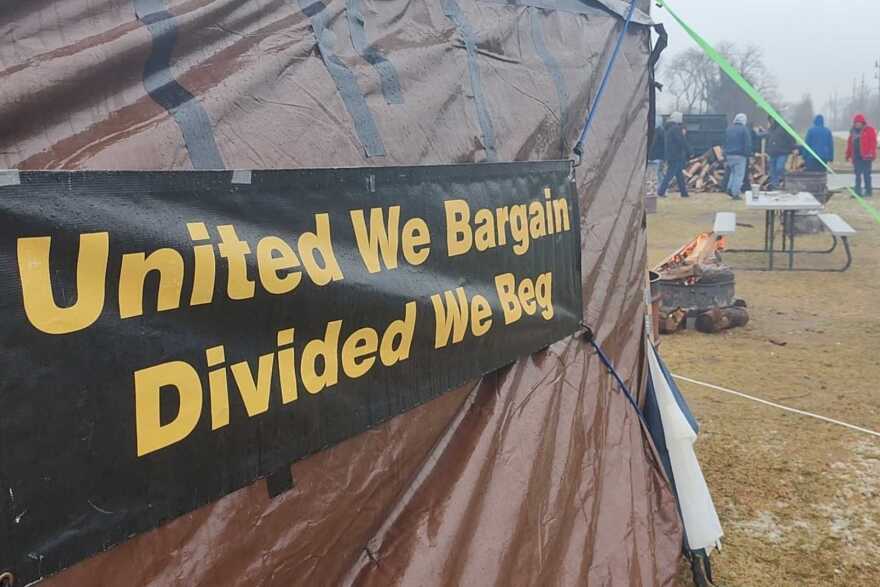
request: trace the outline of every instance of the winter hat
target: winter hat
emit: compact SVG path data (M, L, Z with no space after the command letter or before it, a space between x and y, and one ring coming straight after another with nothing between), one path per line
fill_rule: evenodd
M674 112L670 115L669 120L674 123L681 124L683 121L683 114L680 112Z
M862 125L867 125L866 117L862 114L856 114L853 120L853 124L860 123L864 124Z
M735 116L734 121L735 124L743 125L743 126L747 125L748 119L747 120L747 115L744 113L740 113Z

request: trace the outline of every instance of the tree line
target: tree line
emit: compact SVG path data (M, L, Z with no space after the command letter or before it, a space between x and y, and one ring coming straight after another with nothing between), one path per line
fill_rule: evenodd
M751 121L766 121L766 115L700 48L690 48L660 62L656 78L664 86L665 102L669 109L688 114L726 114L730 121L738 112L746 113ZM849 129L853 112L863 112L871 119L880 121L880 94L871 91L863 79L853 83L852 92L847 96L835 91L817 112L810 94L804 94L800 100L788 103L781 99L775 77L766 65L761 47L753 45L742 46L726 41L718 45L717 50L798 130L803 132L811 126L815 114L820 112L825 115L827 126L835 130Z

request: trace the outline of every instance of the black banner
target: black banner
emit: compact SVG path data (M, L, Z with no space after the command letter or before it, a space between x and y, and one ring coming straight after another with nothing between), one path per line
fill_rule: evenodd
M0 569L28 583L289 466L296 460L340 442L576 331L581 319L579 217L568 161L450 166L237 172L23 172L18 185L0 186L0 333L3 375L0 384Z

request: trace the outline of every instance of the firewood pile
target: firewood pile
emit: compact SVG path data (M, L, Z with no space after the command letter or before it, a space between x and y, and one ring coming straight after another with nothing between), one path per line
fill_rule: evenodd
M725 169L726 165L723 148L719 146L715 146L700 156L690 160L685 167L683 172L686 177L689 191L698 193L703 192L726 192L725 180L726 176ZM749 158L749 173L746 185L758 184L765 190L768 186L770 177L769 156L765 153L758 153ZM805 161L796 153L789 158L787 171L797 171L803 169ZM677 190L677 185L669 189Z

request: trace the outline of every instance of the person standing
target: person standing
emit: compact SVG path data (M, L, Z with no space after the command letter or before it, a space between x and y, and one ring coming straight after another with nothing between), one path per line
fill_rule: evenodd
M664 132L664 158L667 164L667 169L659 188L658 197L666 197L666 193L673 178L677 181L681 197L685 198L689 197L686 180L683 171L690 154L690 150L683 125L683 114L679 112L674 112L670 116Z
M741 192L748 163L748 158L752 152L752 138L751 133L747 126L747 114L741 113L736 115L733 125L726 130L724 149L725 158L729 167L728 182L726 189L731 198L735 200L741 199Z
M767 150L769 157L771 169L770 188L772 190L780 188L784 177L786 165L789 156L794 149L795 145L794 140L782 126L777 123L775 119L771 118L767 138Z
M855 190L858 195L865 197L872 197L872 166L877 154L877 133L875 129L867 124L867 120L863 114L857 114L854 118L852 127L848 141L846 156L847 160L853 162L855 174ZM862 188L863 179L865 188L863 193Z
M813 125L808 131L805 138L806 143L814 153L820 157L819 161L804 147L800 148L801 155L805 161L807 171L819 172L826 170L825 164L832 162L834 158L834 143L832 133L825 125L823 116L820 114L814 117Z

